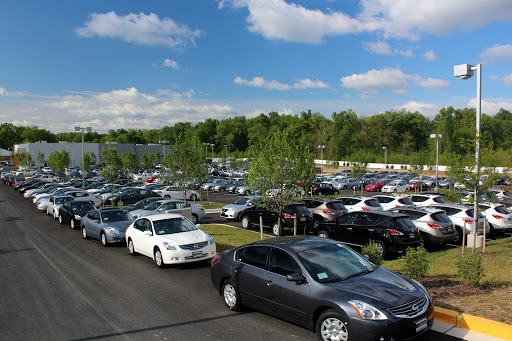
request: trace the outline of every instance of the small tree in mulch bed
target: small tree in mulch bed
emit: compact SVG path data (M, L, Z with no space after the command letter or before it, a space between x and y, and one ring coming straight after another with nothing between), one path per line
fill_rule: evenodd
M483 258L481 254L473 253L475 254L467 254L460 258L459 259L456 264L457 264L459 275L463 278L465 282L475 287L480 288L482 285L482 281L485 276L483 267L482 262L482 258Z
M421 246L417 248L408 247L404 256L401 257L404 263L402 267L400 272L406 276L413 279L418 280L424 279L427 275L430 265L428 258L427 259L428 254L427 250Z

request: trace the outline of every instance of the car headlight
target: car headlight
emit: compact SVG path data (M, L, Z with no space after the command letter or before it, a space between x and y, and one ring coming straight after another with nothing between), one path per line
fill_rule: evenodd
M351 300L347 302L353 307L361 317L362 319L371 320L387 320L387 317L379 310L371 305L361 301L355 300Z
M120 232L116 229L112 227L108 227L105 229L108 233L115 234L116 234Z
M176 247L169 242L165 241L162 242L162 243L167 250L176 251L177 249Z
M81 220L81 216L77 214L75 214L74 217L75 220Z
M208 239L209 245L215 245L215 242L212 236L210 235L208 235Z

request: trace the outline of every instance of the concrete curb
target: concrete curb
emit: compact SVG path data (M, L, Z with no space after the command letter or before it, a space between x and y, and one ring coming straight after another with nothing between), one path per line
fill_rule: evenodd
M512 325L502 323L478 317L439 307L435 307L434 314L434 319L438 321L452 325L457 327L466 329L491 336L506 340L512 340Z

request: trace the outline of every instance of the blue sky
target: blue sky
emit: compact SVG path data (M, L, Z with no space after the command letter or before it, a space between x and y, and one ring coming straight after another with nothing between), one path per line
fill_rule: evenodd
M16 1L0 0L0 122L41 127L54 132L72 131L74 126L89 126L99 132L122 128L152 129L187 121L195 123L210 118L223 119L238 116L252 117L273 111L283 114L297 114L310 109L329 117L334 112L351 109L359 115L370 115L388 110L408 109L433 118L442 107L452 106L459 108L475 106L476 77L464 81L453 76L453 66L459 64L483 64L483 112L492 116L502 108L512 111L512 0L265 0L67 1Z

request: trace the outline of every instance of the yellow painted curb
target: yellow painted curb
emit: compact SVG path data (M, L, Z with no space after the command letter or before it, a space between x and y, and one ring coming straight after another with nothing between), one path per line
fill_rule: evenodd
M435 307L434 314L434 319L438 321L446 323L462 328L506 340L512 340L512 325L502 323L470 315L439 307Z

